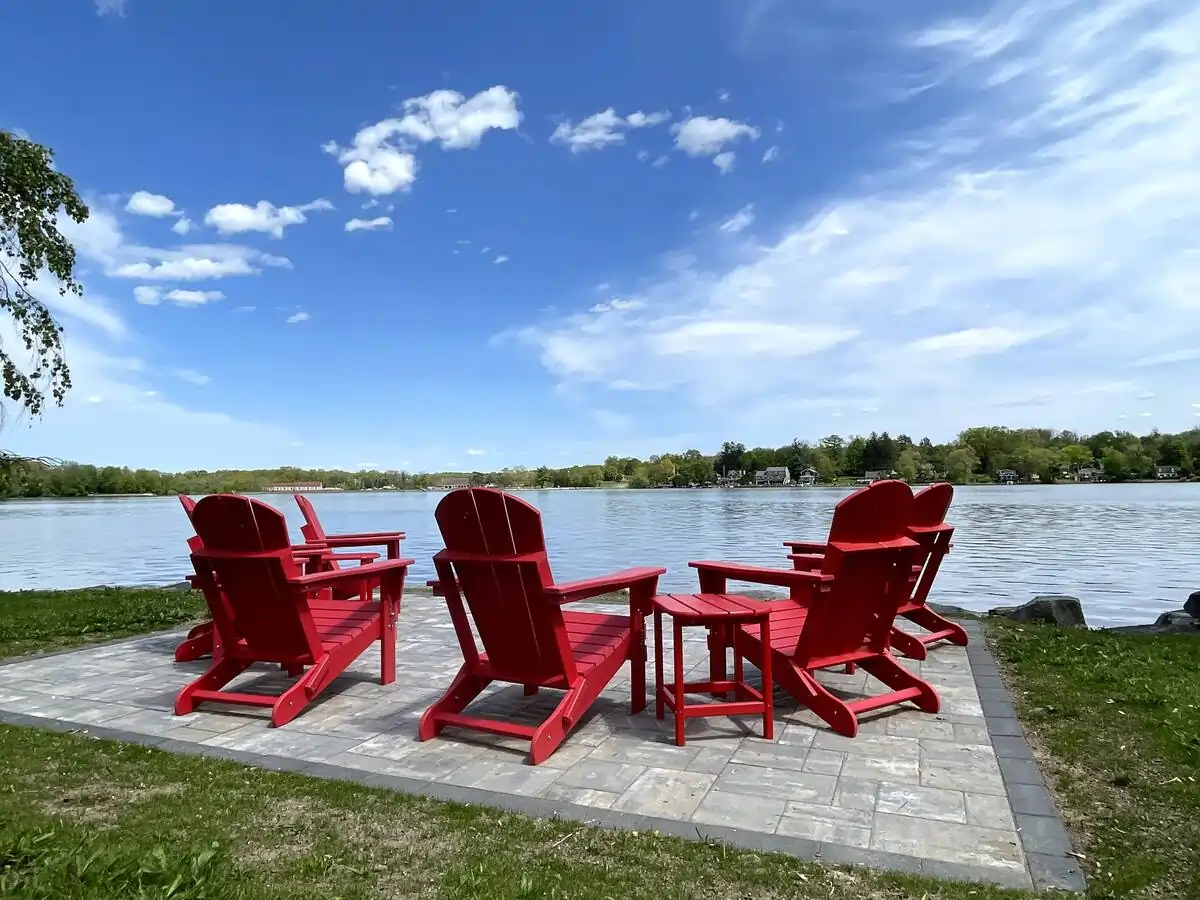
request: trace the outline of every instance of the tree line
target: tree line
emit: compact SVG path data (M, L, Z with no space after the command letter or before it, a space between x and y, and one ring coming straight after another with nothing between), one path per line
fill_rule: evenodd
M747 447L740 442L726 441L715 454L707 455L696 449L639 458L610 456L601 464L554 468L511 467L497 472L447 473L412 473L396 470L347 472L342 470L283 467L274 469L165 472L155 470L29 460L0 461L0 498L82 497L95 495L260 492L272 485L309 481L344 490L411 490L459 482L506 487L548 487L575 488L623 485L634 488L699 485L727 482L753 483L754 472L775 466L787 466L793 478L813 472L818 482L828 484L857 479L872 471L897 476L916 483L945 479L958 484L997 480L1001 471L1010 470L1019 480L1046 483L1076 478L1092 469L1111 482L1154 478L1157 466L1174 466L1182 477L1192 477L1200 450L1200 428L1177 434L1151 433L1140 437L1127 432L1102 432L1087 436L1068 431L989 426L968 428L949 444L882 432L846 438L833 434L812 443L798 439L783 447Z

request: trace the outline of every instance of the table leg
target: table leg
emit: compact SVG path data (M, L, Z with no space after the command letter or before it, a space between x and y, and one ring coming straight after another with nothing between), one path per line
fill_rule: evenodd
M655 705L656 718L660 720L664 718L665 711L662 695L664 685L663 674L664 657L663 642L663 625L661 612L656 609L654 613L655 637Z
M686 722L685 705L683 638L683 628L680 619L672 617L674 625L673 633L674 639L674 679L675 717L675 739L677 746L685 746L685 728Z
M769 616L764 615L760 621L760 637L762 665L761 669L762 677L762 694L764 702L763 724L764 740L774 740L772 653L771 649Z
M734 668L734 683L737 688L734 692L734 700L744 700L746 696L739 686L745 684L743 659L741 651L740 631L741 625L732 625L729 635L733 650Z

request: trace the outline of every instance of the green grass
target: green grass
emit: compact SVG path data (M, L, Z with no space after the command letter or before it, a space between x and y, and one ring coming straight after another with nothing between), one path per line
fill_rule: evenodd
M205 605L198 592L172 589L86 588L81 590L0 592L0 657L50 650L172 628L207 617Z
M1200 898L1200 639L1190 636L1146 636L999 623L989 631L1006 671L1018 711L1045 772L1062 803L1064 817L1084 855L1084 867L1091 879L1090 898Z
M734 851L722 845L524 817L486 808L465 806L99 740L0 726L0 822L0 895L18 897L110 897L313 898L439 897L444 898L745 898L821 897L836 900L997 900L1021 895L978 885L953 884L865 870L837 870L783 856Z
M162 752L68 734L0 726L0 895L36 898L284 898L482 897L831 898L839 900L991 900L1032 894L855 869L835 869L778 855L749 853L714 844L544 820ZM1061 801L1091 883L1091 898L1200 898L1200 640L1109 634L993 621L990 635L1037 753ZM0 594L0 655L12 655L154 630L192 621L203 612L197 596L184 591L96 589L70 592Z

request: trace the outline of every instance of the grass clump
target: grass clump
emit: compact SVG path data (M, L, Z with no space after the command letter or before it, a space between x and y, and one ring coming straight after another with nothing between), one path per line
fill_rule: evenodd
M45 651L172 628L203 619L207 613L202 595L197 591L156 588L97 587L63 591L32 591L0 592L0 657L15 656L40 651Z

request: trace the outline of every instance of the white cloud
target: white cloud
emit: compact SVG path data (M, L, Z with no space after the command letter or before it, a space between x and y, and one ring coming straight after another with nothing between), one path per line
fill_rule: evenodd
M465 451L467 455L472 456L481 456L486 455L486 450L482 449L476 449L472 448Z
M729 145L736 143L742 139L757 140L761 134L758 129L748 124L722 117L714 118L702 116L692 116L672 127L676 148L693 157L718 155Z
M732 96L729 90L721 89L723 90L718 91L717 97L720 102L727 103L732 100Z
M308 321L311 317L309 313L302 311L293 314L287 317L286 322L288 324L294 324Z
M177 211L172 200L165 196L140 190L132 194L124 209L131 214L158 218L175 215Z
M1114 406L1133 402L1142 387L1112 381L1121 367L1153 367L1161 409L1186 409L1179 376L1200 357L1200 117L1200 8L1161 0L1115 0L1101 5L1030 0L1001 6L980 19L927 20L901 46L899 67L925 76L922 129L894 131L889 165L846 173L811 198L793 197L796 211L771 243L710 245L716 235L703 231L672 265L644 274L636 311L594 308L508 333L534 346L548 371L578 390L655 389L671 398L670 409L713 406L733 411L721 426L765 442L790 439L815 384L830 401L829 414L879 407L878 427L945 439L967 425L989 421L1094 430L1110 427ZM676 126L676 145L688 155L713 157L754 136L731 122L693 117ZM856 97L867 128L896 128L897 110L878 108L877 95ZM1188 427L1163 415L1155 421L1164 429Z
M256 306L250 305L244 305L233 308L233 313L247 313L256 311Z
M123 17L125 14L125 8L127 0L95 0L95 7L97 15L101 16L112 15Z
M777 159L780 151L778 146L773 145L766 150L763 155L761 161L764 163L769 163Z
M385 119L359 130L349 148L330 141L321 146L324 151L335 156L344 167L344 186L350 193L366 193L378 196L409 190L417 176L418 168L414 151L420 144L436 142L445 150L477 148L488 130L517 130L521 120L517 94L498 84L469 98L455 91L441 90L404 101L402 117Z
M626 311L640 308L643 305L641 301L630 299L613 298L613 299L596 304L590 308L590 312L595 313L601 313L611 311Z
M138 245L127 241L115 216L102 208L93 207L89 218L81 224L61 217L57 225L74 246L80 260L99 265L108 277L148 280L202 280L241 275L258 275L264 267L292 267L286 258L263 253L247 246L226 243L210 244L185 244L173 249L162 249Z
M175 289L165 294L166 299L181 306L189 306L202 305L209 302L223 300L224 294L220 291L213 290L207 291Z
M551 143L568 147L575 154L602 149L606 147L624 143L627 130L655 126L670 119L670 114L666 112L646 113L638 110L627 117L619 116L611 106L604 111L591 115L576 124L569 120L561 122L550 137Z
M305 223L307 219L306 213L314 211L327 211L333 209L333 205L327 200L320 198L309 203L298 206L277 207L266 201L260 201L253 207L241 203L221 204L209 210L205 217L205 223L216 228L222 236L247 232L261 232L275 238L283 238L284 228Z
M662 168L670 163L670 157L664 154L661 154L655 158L651 164L655 168Z
M211 379L209 376L191 369L182 368L174 371L174 375L180 379L196 386L204 386L210 383Z
M193 229L193 221L184 214L171 226L171 231L181 236L185 236Z
M376 230L384 228L389 228L393 225L391 217L386 216L382 216L367 220L356 218L350 220L346 222L344 227L345 231L350 232L361 230Z
M164 293L160 286L140 285L134 288L134 297L139 304L151 306L159 305L164 299L180 306L195 306L223 299L225 295L219 291L202 291L196 290L174 289Z
M718 154L712 158L713 163L720 171L722 175L728 174L734 167L736 158L736 154L731 151L727 151Z
M452 214L457 213L457 209L455 208L448 208L444 211L448 214Z
M635 128L651 127L666 122L671 118L671 114L666 111L647 113L640 111L636 111L625 118L626 122L630 127Z
M737 234L744 230L752 224L755 218L752 204L747 204L719 226L720 230L726 233Z
M505 263L509 261L509 256L501 254L496 257L494 261L495 264L501 264Z

